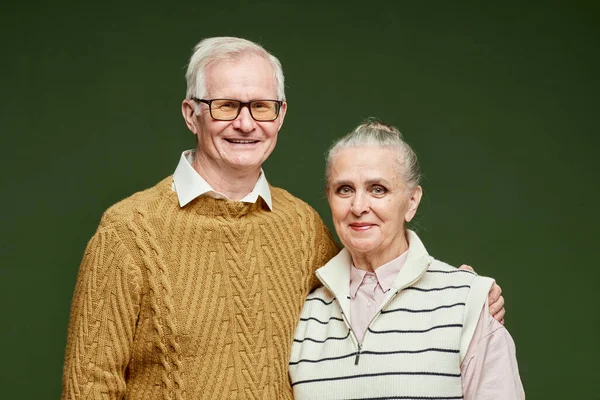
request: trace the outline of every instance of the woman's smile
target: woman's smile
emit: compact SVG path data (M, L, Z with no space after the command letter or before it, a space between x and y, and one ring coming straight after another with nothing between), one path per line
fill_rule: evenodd
M377 226L375 224L367 223L351 223L350 226L350 228L356 231L365 231L371 229L372 227Z

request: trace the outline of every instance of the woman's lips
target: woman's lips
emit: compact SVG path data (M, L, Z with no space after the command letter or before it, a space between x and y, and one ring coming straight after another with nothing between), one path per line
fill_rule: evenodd
M369 229L374 226L374 224L362 223L354 223L349 225L351 229L352 229L356 231L364 231Z

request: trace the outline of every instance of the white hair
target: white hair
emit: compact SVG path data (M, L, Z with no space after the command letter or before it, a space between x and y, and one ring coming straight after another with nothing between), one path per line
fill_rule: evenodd
M415 153L408 143L405 142L402 135L398 129L373 118L370 118L358 126L351 132L334 142L327 154L326 161L326 178L327 186L329 186L331 167L333 161L339 152L343 149L358 147L374 147L389 148L397 151L397 160L398 172L405 183L408 190L413 190L420 184L421 176L420 167Z
M280 61L261 46L246 39L234 37L212 37L200 41L195 47L189 62L186 74L187 87L186 94L186 98L203 98L206 94L206 78L205 74L208 66L216 62L227 60L236 60L248 55L252 54L260 56L269 61L274 71L274 75L277 85L277 100L285 101L284 75Z

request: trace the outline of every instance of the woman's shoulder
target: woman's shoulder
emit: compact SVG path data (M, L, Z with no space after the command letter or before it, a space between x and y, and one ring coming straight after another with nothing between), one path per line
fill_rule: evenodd
M431 257L431 262L428 268L428 272L435 273L466 273L476 275L474 272L466 270L461 270L443 261Z
M315 302L323 304L328 305L333 303L335 297L326 287L320 286L310 292L306 298L305 303Z
M475 285L486 285L493 279L479 275L476 272L467 270L460 269L444 262L433 258L426 272L426 275L431 276L436 276L442 279L450 281L463 281Z
M325 287L321 286L310 292L306 298L300 316L300 321L311 321L309 320L327 321L333 318L338 319L342 318L342 311L333 294Z
M467 283L472 281L477 278L478 275L474 272L466 270L462 270L442 261L435 259L432 257L429 265L425 273L425 278L429 278L429 280L448 282L463 282Z

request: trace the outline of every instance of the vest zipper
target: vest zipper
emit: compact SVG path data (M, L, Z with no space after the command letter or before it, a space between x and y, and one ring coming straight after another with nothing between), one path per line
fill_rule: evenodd
M410 286L419 280L424 274L427 270L430 264L429 262L427 268L421 272L418 276L410 282L406 283L398 288L390 298L380 306L379 310L373 317L369 323L366 331L363 337L363 342L366 336L369 332L369 328L373 323L379 316L381 312L388 304L392 302L399 292L405 288ZM359 343L358 347L358 351L355 360L355 365L358 365L361 350L361 346Z
M325 282L321 280L324 286L333 294L334 294L334 298L340 308L343 319L346 325L349 330L351 338L353 339L357 347L357 351L354 364L358 365L359 360L362 347L357 338L346 315L343 311L339 301L335 293Z
M427 268L424 269L419 275L418 277L414 279L410 282L404 285L397 289L393 296L381 306L378 312L369 323L367 330L363 338L368 334L368 329L374 321L380 314L382 309L389 304L396 295L403 289L411 285L420 279L422 275L426 272ZM344 321L349 329L352 337L357 345L357 351L355 359L354 365L358 365L362 348L361 343L359 343L357 338L344 312L342 310L342 314ZM334 296L336 303L337 301L341 311L341 306L336 294L331 288L325 281L321 279L317 271L317 277L321 282Z
M355 359L354 365L358 365L361 352L361 346L362 345L358 344L358 349Z
M359 360L362 347L357 338L345 314L345 313L342 312L342 316L350 332L352 338L355 342L357 347L357 351L355 359L354 365L358 365ZM337 302L337 297L336 300Z

